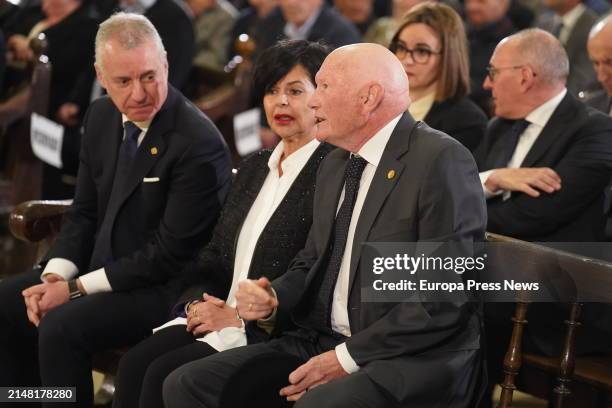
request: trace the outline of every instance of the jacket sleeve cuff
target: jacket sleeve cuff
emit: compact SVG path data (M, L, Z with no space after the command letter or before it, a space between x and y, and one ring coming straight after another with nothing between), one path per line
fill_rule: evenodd
M60 276L66 281L67 281L75 277L78 273L78 269L76 265L71 261L67 259L61 258L53 258L47 262L47 264L41 275L41 280L46 283L46 275L51 273L56 274Z
M96 293L105 292L111 292L112 288L107 278L105 270L103 268L93 271L82 276L79 279L85 291L88 295Z
M350 374L357 372L360 368L353 359L350 355L347 348L346 343L341 343L335 347L336 355L340 364L345 371Z

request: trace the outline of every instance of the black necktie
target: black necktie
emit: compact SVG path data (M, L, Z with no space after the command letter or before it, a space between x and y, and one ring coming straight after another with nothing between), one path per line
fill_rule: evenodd
M503 168L507 167L509 162L513 155L518 143L519 139L522 134L530 124L527 120L523 119L521 120L516 120L508 130L501 138L498 143L497 152L493 161L491 168Z
M122 189L124 181L129 173L132 163L138 149L138 136L143 131L130 121L124 122L125 135L119 151L113 183L111 192L104 218L97 236L90 262L90 269L97 269L104 266L108 262L112 260L111 237L112 227L118 207L120 203L120 193Z
M349 228L359 188L362 173L367 163L366 159L356 156L352 156L346 168L344 176L345 181L344 194L344 198L336 216L333 233L333 244L331 248L327 266L323 275L318 293L312 294L318 298L312 303L312 308L309 314L315 329L322 330L329 332L331 329L331 309L332 297L341 266L342 260L347 242Z

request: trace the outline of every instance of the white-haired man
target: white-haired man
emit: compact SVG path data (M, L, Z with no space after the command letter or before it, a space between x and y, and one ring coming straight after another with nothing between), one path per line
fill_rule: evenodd
M92 407L91 356L97 351L133 344L146 336L165 319L186 278L182 268L209 238L228 188L231 174L228 150L215 126L168 83L168 65L164 48L155 28L144 16L119 13L101 24L96 37L96 73L109 95L94 102L86 114L76 193L73 204L66 215L57 241L40 265L31 271L0 282L0 386L32 385L76 387L76 401L65 405L72 407Z

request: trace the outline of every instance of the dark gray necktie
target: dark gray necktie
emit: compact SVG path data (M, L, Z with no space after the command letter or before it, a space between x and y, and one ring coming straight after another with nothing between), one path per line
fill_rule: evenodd
M96 239L90 262L90 269L97 269L104 266L107 262L112 261L111 236L113 223L121 200L121 191L124 183L131 169L132 163L138 149L138 136L143 131L130 121L124 122L125 135L119 150L113 184L109 200L106 209L105 215Z
M515 151L520 137L529 125L531 123L524 119L516 120L504 135L500 139L496 148L495 156L491 168L506 168Z
M322 330L327 332L331 330L331 309L332 297L338 277L347 241L349 228L359 188L361 177L364 169L367 164L366 160L357 156L352 156L346 168L344 177L345 181L344 194L344 198L335 219L333 233L333 242L328 259L328 263L321 281L318 293L314 294L317 298L313 303L310 313L310 320L317 330Z

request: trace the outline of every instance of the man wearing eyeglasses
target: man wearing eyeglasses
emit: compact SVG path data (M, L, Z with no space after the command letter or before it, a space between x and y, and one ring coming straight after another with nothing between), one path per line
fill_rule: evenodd
M552 35L540 29L529 29L506 38L498 44L490 61L484 87L491 90L496 117L490 122L483 141L475 153L482 183L487 199L488 231L529 241L544 242L594 242L603 240L605 221L603 212L604 190L609 179L612 156L612 119L580 102L567 91L566 82L569 70L568 57L561 43ZM552 356L560 355L565 328L563 322L568 313L559 304L535 304L530 308L529 322L523 344L524 350ZM485 306L485 324L488 340L489 379L492 385L501 379L501 362L510 337L512 305L496 303L494 307ZM588 305L583 309L582 340L576 343L575 353L608 352L612 343L610 331L592 323L587 316L597 312Z
M490 123L484 140L476 153L483 187L488 200L488 231L532 241L599 241L603 239L603 192L609 178L609 167L612 162L612 119L586 106L568 93L565 85L569 68L567 55L559 41L550 34L537 28L520 32L501 41L491 59L484 87L492 92L496 117Z

